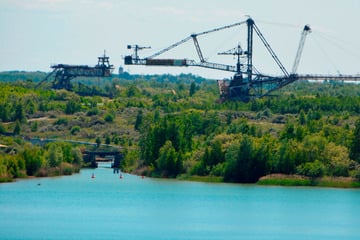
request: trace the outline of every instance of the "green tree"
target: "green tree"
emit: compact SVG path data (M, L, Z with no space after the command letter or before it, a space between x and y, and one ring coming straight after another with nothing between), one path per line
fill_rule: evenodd
M15 110L15 114L14 119L19 121L21 122L25 122L26 120L23 104L20 102L16 105Z
M309 135L304 138L303 142L302 157L307 160L306 161L310 162L314 162L315 160L324 161L325 159L325 149L327 142L326 138L323 137L319 135Z
M38 122L37 121L33 121L31 125L31 130L32 132L36 132L38 129Z
M7 174L10 178L15 178L20 177L25 175L22 173L22 169L23 171L25 167L25 164L22 157L18 155L4 155L6 156L1 156L5 162Z
M63 153L61 147L60 147L55 143L51 143L49 147L47 153L47 158L49 167L59 167L63 160Z
M157 108L154 113L154 117L153 118L154 123L157 123L160 119L160 112Z
M179 169L177 169L178 154L177 153L171 142L169 140L165 142L164 146L160 148L159 158L156 161L157 166L157 170L159 171L161 176L170 177L176 177L177 174Z
M231 150L232 153L227 156L232 158L227 161L229 161L225 173L224 180L232 182L241 182L246 183L253 182L257 180L254 174L254 152L255 154L253 143L251 139L246 134L241 141L238 150L236 154L233 153L234 149ZM234 162L234 157L236 158Z
M26 105L26 112L29 114L34 114L36 111L36 106L33 100L28 100L27 104Z
M62 152L63 158L62 162L63 161L68 163L72 163L73 161L72 150L71 152L72 148L72 145L69 143L62 143L60 144L59 145L59 146Z
M285 127L281 134L281 139L289 139L287 140L295 138L296 134L295 133L295 128L293 123L289 122L288 121L285 125Z
M105 144L109 145L111 143L111 139L110 136L107 135L105 139Z
M253 159L254 149L252 140L247 136L245 135L243 139L240 143L240 145L238 155L237 169L238 177L239 182L252 182L254 176L252 176L253 173L251 168L253 163Z
M232 143L227 149L225 155L225 160L226 162L224 174L224 180L227 182L232 182L236 181L237 177L237 173L236 171L237 165L237 161L239 148L239 144L237 143Z
M97 145L98 149L100 147L101 143L101 138L99 137L97 137L95 141Z
M324 157L327 161L325 163L328 170L327 171L327 175L338 176L342 176L346 177L349 176L349 170L351 167L351 162L349 158L349 154L348 150L349 149L344 146L336 145L335 143L329 142L331 143L328 143L324 151L326 156Z
M83 161L83 159L81 151L79 148L73 148L71 149L71 153L73 160L73 164L80 166L81 166L81 165Z
M136 96L140 94L140 90L137 88L135 84L131 85L131 86L127 88L126 92L126 96L128 97L132 97Z
M261 138L259 145L259 146L256 151L256 157L255 176L258 178L267 174L271 172L272 164L277 156L277 154L273 154L276 152L277 146L277 141L269 135L265 135L265 136Z
M14 135L19 135L21 131L21 127L19 119L18 121L17 119L13 132Z
M31 176L35 175L38 170L42 167L43 163L43 157L42 150L38 147L33 147L29 145L26 145L22 154L23 158L24 158L26 167L26 171L27 175Z
M0 119L5 122L10 121L11 119L10 114L11 116L10 111L11 113L10 108L10 104L5 102L6 103L0 104Z
M139 131L141 126L143 122L143 112L140 110L139 110L137 115L136 117L135 126L134 124L134 129Z
M351 142L350 153L350 158L360 163L360 119L357 119L355 123L355 128L353 132L353 137Z
M306 123L306 118L305 113L303 109L301 109L299 116L299 124L301 125L305 125Z
M293 144L292 146L293 141L289 141L285 140L281 142L281 143L278 155L278 164L277 168L278 172L288 174L294 173L295 169L295 158L294 149Z
M0 121L0 134L2 134L6 132L6 130L3 123Z
M211 144L211 147L208 158L207 157L206 165L213 166L217 165L219 163L224 162L225 158L222 148L222 144L218 139Z
M66 114L73 114L79 111L80 111L81 107L81 105L80 101L76 101L75 99L73 99L69 100L66 104L65 111Z
M196 86L195 82L192 82L190 86L189 95L191 97L195 94L196 90Z

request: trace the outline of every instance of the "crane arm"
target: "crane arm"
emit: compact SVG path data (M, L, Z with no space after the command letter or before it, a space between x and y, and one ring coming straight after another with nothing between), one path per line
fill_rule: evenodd
M305 26L302 32L299 45L298 48L294 62L294 63L291 74L296 74L299 64L300 60L303 50L306 38L306 37L311 31L311 29L309 25L305 25Z
M200 46L197 39L196 35L191 35L193 39L195 47L199 57L200 61L201 62L205 62L205 60L203 56L202 52L200 48Z
M169 66L186 67L190 66L201 67L225 71L233 72L237 72L236 68L234 66L230 65L216 63L206 62L207 61L202 62L198 62L194 60L184 59L145 59L143 60L142 61L142 65L151 66Z
M315 74L311 74L299 75L295 74L296 81L297 80L314 80L323 81L327 80L342 81L360 81L360 75L327 75Z
M247 23L245 22L247 21L243 21L239 22L232 24L216 28L202 32L194 34L192 34L198 36L203 35L214 32L219 31L230 28L243 24Z
M177 42L162 50L148 57L147 58L147 59L151 58L155 58L155 57L160 55L184 43L188 41L193 37L189 36Z
M219 31L230 28L246 23L246 21L243 21L239 22L221 27L216 28L206 31L198 33L191 34L191 35L179 41L160 51L146 58L154 58L176 47L192 39L194 40L194 43L197 51L200 58L200 61L204 61L204 59L202 56L202 54L197 41L196 37L214 32Z

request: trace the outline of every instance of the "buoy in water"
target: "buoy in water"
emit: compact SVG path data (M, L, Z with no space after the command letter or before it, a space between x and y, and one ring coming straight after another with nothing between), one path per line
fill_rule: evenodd
M95 178L95 176L93 172L91 178Z

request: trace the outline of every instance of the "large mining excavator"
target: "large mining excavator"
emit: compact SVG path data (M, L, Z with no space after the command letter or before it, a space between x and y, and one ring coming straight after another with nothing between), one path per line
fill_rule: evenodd
M306 25L303 29L293 67L290 73L285 68L252 18L248 18L247 20L202 32L193 34L145 58L140 58L137 51L149 48L136 45L128 45L127 49L134 49L134 54L125 56L124 61L125 65L165 66L169 66L184 67L193 66L219 70L224 71L233 72L234 76L229 80L218 80L220 95L220 100L235 100L248 101L253 98L260 98L271 94L272 92L298 80L329 80L356 81L360 80L360 75L318 75L310 74L298 75L297 71L305 43L306 37L311 31L310 25ZM247 25L247 47L244 49L239 45L234 48L218 54L225 55L232 55L236 57L236 65L230 65L219 63L208 62L204 57L198 41L198 37L231 28L236 27L242 25ZM254 32L261 41L275 62L282 72L282 76L273 76L261 73L253 65L253 46ZM199 60L195 60L184 58L175 59L163 58L157 58L161 55L176 47L189 41L193 40Z

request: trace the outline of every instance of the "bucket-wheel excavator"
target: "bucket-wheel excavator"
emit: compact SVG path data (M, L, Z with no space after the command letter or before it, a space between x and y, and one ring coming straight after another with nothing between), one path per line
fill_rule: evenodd
M224 71L233 72L234 74L233 78L229 80L218 80L220 95L220 100L235 100L248 101L253 98L260 98L271 94L272 92L298 80L329 80L356 81L360 80L360 75L316 75L310 74L300 75L296 73L301 57L306 37L311 31L310 26L306 25L303 29L301 36L299 45L292 70L290 74L286 69L281 62L263 35L253 19L249 17L247 20L202 32L193 34L145 58L139 58L138 51L149 47L142 47L138 45L128 45L128 49L133 49L135 54L125 56L124 61L125 65L167 66L174 66L181 67L194 66ZM210 62L206 61L204 57L198 41L198 37L204 35L247 24L247 48L243 49L240 44L236 47L224 52L218 54L236 56L237 61L235 66L231 65ZM283 74L280 76L272 76L261 73L253 66L253 41L254 35L259 38ZM199 59L198 61L185 58L175 59L161 59L156 57L190 40L193 40Z

